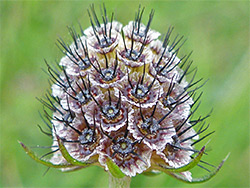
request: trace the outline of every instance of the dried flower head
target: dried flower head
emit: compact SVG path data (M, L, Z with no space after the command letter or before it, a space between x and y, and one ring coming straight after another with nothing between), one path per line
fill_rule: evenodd
M196 69L189 70L192 63L189 59L191 54L178 58L177 56L184 42L182 37L177 36L171 40L172 27L169 28L163 41L159 40L160 33L150 28L154 13L153 9L150 14L146 25L142 24L142 16L145 8L139 8L134 21L123 27L121 23L113 20L113 12L109 20L104 6L102 16L102 25L92 5L89 12L91 26L85 30L78 34L74 28L68 28L74 42L70 45L66 44L62 39L58 40L59 47L65 56L61 60L58 66L53 68L46 62L52 85L52 95L48 94L45 98L40 100L47 108L53 112L52 118L45 109L45 122L50 129L52 133L43 132L53 138L52 150L49 154L53 154L49 161L38 157L22 143L24 148L32 158L41 163L50 167L59 168L63 171L71 171L93 165L101 166L115 177L120 178L126 176L131 177L141 173L154 173L162 171L180 180L188 182L203 182L214 176L221 167L224 161L208 175L201 178L192 178L189 170L197 165L206 169L203 164L210 165L200 159L205 152L205 146L200 150L195 149L195 145L214 132L199 136L210 127L204 121L209 115L192 120L193 115L199 106L198 101L203 93L195 94L203 86L202 79L195 81ZM187 82L185 76L192 73L191 80ZM199 127L196 132L193 127Z

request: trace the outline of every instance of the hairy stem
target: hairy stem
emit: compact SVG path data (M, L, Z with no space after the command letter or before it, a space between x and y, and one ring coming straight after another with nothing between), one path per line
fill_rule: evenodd
M111 175L113 174L109 173L109 188L128 188L130 187L131 177L126 176L122 178L117 178Z

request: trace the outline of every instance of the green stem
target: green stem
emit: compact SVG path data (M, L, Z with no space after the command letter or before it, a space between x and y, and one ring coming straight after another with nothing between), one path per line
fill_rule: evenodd
M126 176L122 178L117 178L111 175L113 174L109 173L109 188L130 188L131 177Z

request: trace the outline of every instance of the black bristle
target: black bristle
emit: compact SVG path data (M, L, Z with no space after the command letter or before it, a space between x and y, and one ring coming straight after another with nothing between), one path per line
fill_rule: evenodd
M59 149L55 149L57 150L54 150L45 154L40 157L40 159L44 158L45 157L58 151L59 151Z

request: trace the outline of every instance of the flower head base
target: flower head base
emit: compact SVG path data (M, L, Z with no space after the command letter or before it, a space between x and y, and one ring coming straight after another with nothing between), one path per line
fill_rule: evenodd
M224 161L213 172L201 179L192 178L189 170L197 165L203 167L200 160L205 151L205 146L200 151L195 149L194 145L214 132L209 133L199 137L210 125L205 126L204 121L210 114L205 117L201 117L196 120L190 120L199 106L198 101L202 95L195 97L197 91L203 84L194 80L196 69L190 71L191 61L187 62L191 54L178 58L178 52L183 44L182 37L176 36L173 40L169 39L174 28L169 29L163 41L158 40L160 33L149 28L153 18L154 10L150 14L146 26L141 23L144 9L139 8L135 20L122 28L122 24L113 20L113 13L109 20L104 6L103 25L100 22L92 5L89 14L91 25L86 31L81 30L82 37L73 29L68 29L74 41L71 45L66 44L63 40L59 39L60 48L65 55L59 63L59 69L53 69L47 63L48 71L51 76L52 86L52 96L46 96L46 100L41 99L42 103L53 112L52 118L45 110L45 117L51 121L51 126L46 123L53 133L45 133L54 138L52 156L49 161L39 158L30 150L22 144L27 153L35 160L47 166L59 168L65 171L74 170L97 164L117 177L127 176L131 177L137 174L162 171L180 180L190 182L202 182L211 178L220 168ZM189 84L185 78L186 74L194 74ZM197 132L193 129L200 126Z

